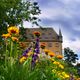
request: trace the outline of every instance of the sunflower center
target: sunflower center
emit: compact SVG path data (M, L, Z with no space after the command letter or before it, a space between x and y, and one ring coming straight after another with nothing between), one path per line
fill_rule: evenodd
M16 33L16 31L15 30L11 30L11 33Z

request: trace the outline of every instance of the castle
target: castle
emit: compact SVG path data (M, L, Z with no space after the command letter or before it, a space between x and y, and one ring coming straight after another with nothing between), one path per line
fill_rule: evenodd
M61 54L62 54L62 44L63 40L62 39L62 35L61 30L59 30L59 34L57 34L53 28L25 28L25 30L26 42L29 42L27 43L34 41L35 39L34 35L33 37L33 32L35 31L39 31L41 33L40 40L40 44L43 43L47 44L46 45L46 49L48 49L55 53L56 55Z

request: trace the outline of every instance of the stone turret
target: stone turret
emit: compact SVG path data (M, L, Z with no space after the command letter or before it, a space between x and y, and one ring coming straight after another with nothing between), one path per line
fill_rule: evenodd
M62 42L63 42L62 36L61 29L59 29L59 41Z

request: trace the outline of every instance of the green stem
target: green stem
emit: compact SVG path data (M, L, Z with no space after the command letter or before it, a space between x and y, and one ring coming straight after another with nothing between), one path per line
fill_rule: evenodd
M11 62L12 54L13 46L13 42L11 40L11 44L10 53L10 64Z
M18 57L17 50L17 42L15 45L14 57L17 58Z
M6 67L7 57L7 42L6 44L6 48L5 59L5 65Z

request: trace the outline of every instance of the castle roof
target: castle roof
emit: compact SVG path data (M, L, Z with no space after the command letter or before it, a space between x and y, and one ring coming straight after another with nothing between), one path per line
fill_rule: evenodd
M39 31L41 33L40 37L40 41L49 41L54 42L52 41L58 42L62 42L62 39L58 39L60 38L59 35L60 34L57 34L53 28L25 28L25 36L28 38L25 40L29 41L33 41L35 39L33 33L35 31Z

